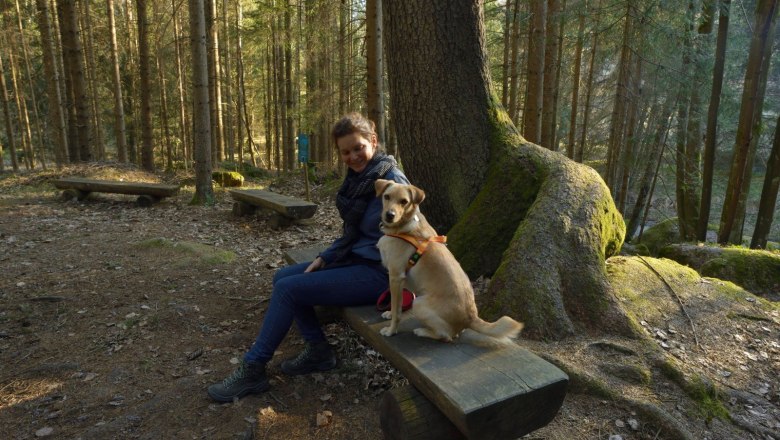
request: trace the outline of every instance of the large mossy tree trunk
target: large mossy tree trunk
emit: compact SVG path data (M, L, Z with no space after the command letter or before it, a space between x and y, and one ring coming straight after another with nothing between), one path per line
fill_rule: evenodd
M626 228L605 184L596 171L526 141L520 135L490 89L481 1L464 2L399 0L383 3L391 103L405 170L411 180L429 194L421 208L434 226L448 233L450 248L472 278L482 275L493 276L489 291L480 298L481 314L488 319L504 313L526 322L525 336L559 340L583 329L630 333L630 327L611 292L606 277L605 260L621 248Z

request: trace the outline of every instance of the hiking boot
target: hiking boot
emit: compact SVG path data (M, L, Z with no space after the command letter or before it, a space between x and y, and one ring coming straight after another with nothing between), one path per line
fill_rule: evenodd
M336 357L330 346L326 341L314 343L307 343L303 351L296 357L283 361L280 366L281 370L286 374L292 376L306 374L317 371L326 371L334 368L337 362Z
M238 368L220 383L214 384L208 387L208 395L214 400L218 402L231 402L236 398L240 398L250 394L254 394L261 393L269 389L270 385L266 376L264 363L250 363L242 360Z

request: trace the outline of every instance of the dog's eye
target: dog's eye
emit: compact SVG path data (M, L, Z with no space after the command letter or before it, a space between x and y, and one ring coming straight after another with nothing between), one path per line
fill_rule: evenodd
M401 199L399 203L400 203L400 205L404 206L409 203L409 201L405 199Z
M384 200L390 200L390 196L385 194L383 197Z

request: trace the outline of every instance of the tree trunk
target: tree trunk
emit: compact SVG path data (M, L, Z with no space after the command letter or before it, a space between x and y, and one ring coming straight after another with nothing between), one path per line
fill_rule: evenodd
M204 0L189 0L191 54L193 62L192 69L193 125L193 147L195 179L195 192L192 202L194 204L212 204L214 200L212 180L211 145L209 99L208 66L207 56L208 46L206 34Z
M74 120L75 140L72 160L87 162L92 160L90 126L92 122L89 108L90 104L84 72L84 54L82 48L75 0L58 0L58 6L61 10L62 18L60 28L62 36L63 58L68 60L68 74L72 88L73 110L75 116Z
M775 131L774 140L771 152L767 162L767 167L760 199L759 204L756 223L750 246L752 249L762 249L766 248L769 232L774 218L776 201L780 184L780 116L775 126Z
M125 18L125 31L127 44L127 53L124 59L126 60L122 71L124 74L124 82L127 88L127 93L123 93L125 116L128 153L128 158L131 163L137 164L139 160L139 156L137 147L138 133L138 122L137 124L138 113L136 95L138 91L137 76L131 73L136 71L135 61L138 57L137 38L134 33L131 23L136 21L132 14L132 10L130 0L124 0L124 10L127 14Z
M508 106L509 116L513 121L517 121L518 111L518 87L519 80L518 76L519 67L519 50L520 34L519 30L520 20L519 13L521 4L521 0L516 0L513 5L511 38L510 73Z
M527 91L523 114L523 135L527 141L538 144L541 140L544 87L545 44L546 22L546 0L530 0L531 13L529 37Z
M384 144L385 136L384 111L384 103L383 96L384 92L383 81L382 32L382 0L366 0L366 35L367 91L367 117L376 124L376 132L380 143Z
M4 120L5 124L7 141L8 143L12 169L14 173L19 173L19 166L17 158L16 143L16 138L10 109L8 91L5 76L5 71L3 61L3 54L0 52L0 91L2 99ZM0 162L2 162L2 158L0 158Z
M712 194L714 163L717 141L718 113L723 82L729 22L729 10L731 0L720 0L720 10L712 84L708 111L702 168L702 187L698 220L696 230L696 240L705 241L709 222ZM711 19L708 26L712 26ZM710 0L710 5L715 0Z
M504 6L504 16L505 20L503 32L503 42L502 73L501 77L502 85L502 96L501 103L504 108L508 110L508 101L510 62L510 50L512 38L513 17L514 17L512 4L512 0L506 0Z
M561 12L559 0L548 0L546 23L546 32L544 58L543 97L543 103L540 145L556 152L555 140L557 95L558 63L559 36L562 31L559 16Z
M778 6L778 0L759 0L756 8L755 23L747 64L733 157L718 233L718 242L722 244L731 243L736 244L732 234L738 214L739 200L743 185L750 185L745 180L745 169L753 165L748 160L753 128L756 120L761 114L761 108L756 108L756 102L762 98L758 96L760 88L762 69L764 62L764 54L774 35Z
M572 98L569 133L567 144L567 157L571 159L575 159L575 152L577 120L579 101L579 96L582 56L584 40L585 19L587 11L587 0L584 0L582 4L578 17L578 29L577 40L575 49L574 72L572 78L573 83L572 88Z
M617 67L617 75L615 97L610 124L605 181L615 195L616 191L616 182L618 161L623 143L626 120L626 106L629 94L627 90L630 74L629 62L631 53L630 46L632 31L632 0L627 0L626 5L626 10L619 63Z
M209 80L211 100L209 102L211 110L212 132L212 159L215 164L221 162L224 158L225 149L224 142L224 130L222 108L221 85L221 73L219 51L219 35L217 23L217 13L216 2L219 0L206 0L207 6L206 20L209 42L208 62L210 71Z
M164 73L165 69L164 59L160 56L161 50L158 45L156 59L157 63L158 77L160 92L160 123L162 130L163 145L165 149L165 167L166 171L173 172L173 167L174 157L169 130L169 124L167 100L167 90Z
M41 39L41 46L43 58L44 72L47 78L47 91L49 114L49 125L50 135L54 143L54 153L56 166L60 167L67 162L67 138L64 118L62 112L62 78L60 73L59 64L55 59L55 50L52 38L52 29L47 0L36 0L37 12L37 21Z
M140 107L142 139L141 160L141 166L148 171L155 171L152 118L151 103L151 88L152 86L150 74L151 62L150 50L148 41L147 18L146 0L136 0L137 10L138 39L139 59L140 101L141 109Z
M21 131L22 150L24 157L24 163L27 170L31 170L34 165L34 158L32 152L32 143L30 123L24 93L18 82L17 75L17 68L15 60L9 46L8 50L11 79L11 88L15 101L20 129Z
M92 21L89 6L89 2L81 2L82 8L82 18L83 28L86 33L86 50L85 54L87 81L90 97L92 124L91 132L94 133L94 151L97 160L106 160L106 155L104 138L98 102L99 96L96 75L96 64L94 52Z
M228 156L231 161L235 161L235 138L234 127L236 126L233 113L233 94L231 77L233 73L231 64L231 49L228 8L229 0L222 0L222 26L223 34L221 47L224 54L224 82L223 80L225 103L224 112L225 138L226 150Z
M575 161L581 163L583 162L585 146L589 124L591 109L591 98L593 94L593 87L595 75L595 62L599 40L598 28L599 24L601 7L602 1L600 0L595 10L595 15L594 22L592 26L593 29L589 64L588 77L585 89L585 99L583 120L581 129L579 146L575 151Z
M38 159L41 163L42 168L46 170L45 153L45 145L42 132L42 125L39 113L38 105L37 94L34 88L33 77L27 40L25 36L19 1L15 0L15 7L16 11L17 25L19 32L25 68L25 76L27 81L32 107L33 124L35 128L38 146ZM31 145L30 154L30 158L34 168L35 150Z
M448 222L458 221L448 232L452 251L472 278L484 274L493 276L489 289L480 299L482 315L488 319L506 313L526 322L526 336L557 339L573 334L579 324L602 330L607 329L630 333L630 326L610 293L606 276L605 259L619 251L626 228L601 177L591 168L570 161L563 156L527 142L519 134L489 88L490 81L485 48L481 1L463 2L398 0L384 3L385 24L392 109L397 112L398 134L408 176L431 196L421 208L440 232L447 230ZM449 154L427 160L446 148ZM459 65L457 72L452 72L451 65ZM437 13L446 8L451 14ZM460 90L455 95L446 90ZM436 118L421 117L434 114Z
M107 10L111 49L113 90L114 100L114 127L116 140L117 156L119 162L127 162L127 148L125 118L123 102L119 60L114 12L114 0L107 0Z
M176 4L176 0L171 0L172 10L172 18L174 29L176 65L177 69L177 85L179 101L179 127L180 135L179 137L182 148L182 157L185 169L190 170L189 162L192 157L190 141L190 132L185 103L184 76L184 71L182 67L182 53L180 41L180 28L178 18L178 9Z

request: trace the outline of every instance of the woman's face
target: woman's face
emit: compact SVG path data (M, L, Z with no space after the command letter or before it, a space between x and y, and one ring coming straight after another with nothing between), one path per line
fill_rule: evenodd
M359 133L353 133L343 136L337 139L337 145L341 161L356 173L362 172L368 163L373 157L376 151L377 145L377 140L375 135L371 135L371 139L367 139Z

